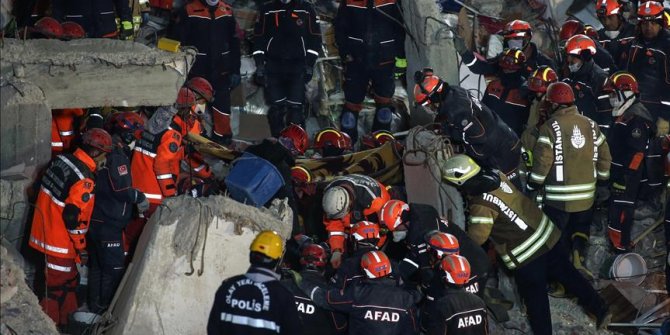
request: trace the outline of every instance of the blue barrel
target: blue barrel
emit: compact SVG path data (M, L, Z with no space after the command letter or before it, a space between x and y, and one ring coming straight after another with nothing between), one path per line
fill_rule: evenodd
M227 190L231 198L235 200L252 206L259 207L263 206L283 187L285 182L282 176L278 170L273 164L266 160L250 153L245 152L242 156L235 160L229 174L225 179Z

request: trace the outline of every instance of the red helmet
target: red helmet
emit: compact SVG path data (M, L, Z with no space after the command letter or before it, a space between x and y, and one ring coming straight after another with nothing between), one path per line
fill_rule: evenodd
M454 254L458 255L460 251L460 247L458 239L453 235L444 232L434 231L433 233L429 234L427 240L427 244L429 249L434 252L437 259L442 259L444 255Z
M408 204L400 200L388 200L382 207L379 212L379 218L380 224L386 226L389 231L394 231L399 225L403 223L403 216L406 212L408 213L410 208L409 208Z
M372 279L385 277L391 274L392 270L390 260L384 252L380 251L371 251L364 254L361 259L361 267L364 271L368 278Z
M377 130L377 131L364 135L362 139L362 144L364 148L368 149L372 149L380 147L385 143L391 141L395 141L393 134L386 130Z
M312 268L322 268L326 266L327 257L327 253L325 249L321 245L313 243L308 245L302 250L300 259L300 263L303 267Z
M585 28L584 24L576 20L566 20L563 24L559 33L559 41L567 41L571 37L575 35L584 33Z
M622 6L618 0L597 0L596 7L596 13L599 18L601 18L612 15L622 15L623 13Z
M197 97L195 93L190 89L186 87L182 87L179 91L175 106L176 108L181 109L190 108L197 103Z
M295 124L291 124L280 131L279 137L289 138L292 142L293 146L299 155L304 154L309 144L308 141L308 136L306 132L303 128Z
M471 270L470 264L466 258L458 255L452 254L453 255L448 255L443 258L440 265L441 268L444 273L444 277L445 281L451 284L458 285L460 286L468 283L470 278Z
M109 153L112 149L112 139L108 132L100 128L91 128L83 134L82 140L84 144L90 147Z
M314 144L315 148L322 149L328 146L333 146L339 149L344 150L351 150L351 139L346 133L331 127L327 127L318 132L314 139L315 143Z
M296 165L291 168L291 174L292 178L295 182L302 183L307 183L311 182L312 179L312 175L310 171L306 168L300 165Z
M520 70L525 65L526 59L524 52L518 49L505 49L499 59L499 65L502 69L516 71Z
M581 56L583 52L587 52L591 55L595 55L596 51L596 47L595 43L592 39L587 36L583 34L578 34L568 39L565 49L567 54L575 56Z
M562 82L557 82L549 85L547 89L546 100L550 103L561 105L570 105L574 104L575 100L574 93L571 86L566 83Z
M654 1L648 1L639 5L637 15L639 21L652 21L659 20L663 21L664 7L661 3Z
M370 240L374 239L379 240L380 238L380 228L378 224L373 222L367 221L360 221L352 226L350 234L357 242L359 241Z
M606 81L603 88L603 92L611 92L615 90L622 91L631 91L636 94L639 94L638 82L637 81L633 74L623 71L618 71L610 76Z
M417 71L415 74L415 80L416 84L414 88L414 94L415 102L420 105L425 106L431 104L431 97L436 93L441 93L447 84L436 75L434 75L433 70L425 67L423 71Z
M212 86L209 81L202 77L194 77L186 82L185 86L193 91L210 103L214 100L214 90Z
M34 31L39 33L43 35L48 38L61 38L63 34L63 28L61 24L55 19L51 17L43 17L37 21L34 25Z
M528 80L528 87L530 91L537 92L546 93L547 89L550 84L558 81L558 77L555 71L549 66L544 65L537 68L531 75Z
M144 121L141 116L137 113L128 111L129 112L122 112L114 113L109 120L107 128L110 133L123 133L125 132L132 133L135 138L139 139L144 128Z
M595 40L599 40L599 36L598 32L593 26L589 25L585 25L584 30L584 34L586 35L595 41Z
M522 38L528 38L532 37L532 32L530 24L528 22L521 20L514 20L508 23L507 23L503 31L504 39L512 39L521 37Z
M85 37L86 33L82 26L75 22L71 21L68 21L61 24L63 32L62 33L62 38L67 40L76 39L80 39Z

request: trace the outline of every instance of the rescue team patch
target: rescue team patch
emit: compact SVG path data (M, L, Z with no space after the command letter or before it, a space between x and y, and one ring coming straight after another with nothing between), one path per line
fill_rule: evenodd
M636 129L633 129L631 134L633 138L637 138L636 139L641 137L641 130L638 128L634 128Z
M176 153L178 149L178 145L174 142L172 142L169 144L169 148L170 152L175 153Z
M571 142L572 146L576 149L580 149L584 146L586 141L580 130L577 125L575 125L571 136Z
M118 167L117 168L118 172L120 176L126 175L128 174L128 170L126 165L125 164Z

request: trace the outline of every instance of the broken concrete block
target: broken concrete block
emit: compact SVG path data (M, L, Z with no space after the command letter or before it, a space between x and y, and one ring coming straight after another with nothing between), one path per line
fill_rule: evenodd
M0 235L10 243L13 248L20 251L26 232L26 225L29 220L28 215L30 211L27 197L26 190L33 182L27 178L18 178L13 180L3 179L0 179Z
M86 39L67 41L40 39L28 40L4 39L1 50L0 71L3 79L19 78L31 82L40 88L50 109L69 108L83 108L109 106L156 106L173 104L176 99L178 90L182 85L195 59L195 51L191 49L177 53L173 53L151 48L141 44L133 42L108 39Z

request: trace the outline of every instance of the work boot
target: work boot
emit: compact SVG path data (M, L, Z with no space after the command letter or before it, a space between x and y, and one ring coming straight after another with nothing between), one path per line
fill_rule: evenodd
M574 266L587 280L591 281L595 279L593 273L588 270L585 264L586 248L588 242L588 238L585 234L581 233L575 233L572 238L572 261Z
M548 289L548 294L553 297L556 298L564 298L568 297L568 295L566 291L564 286L561 283L557 282L553 282L549 284Z

